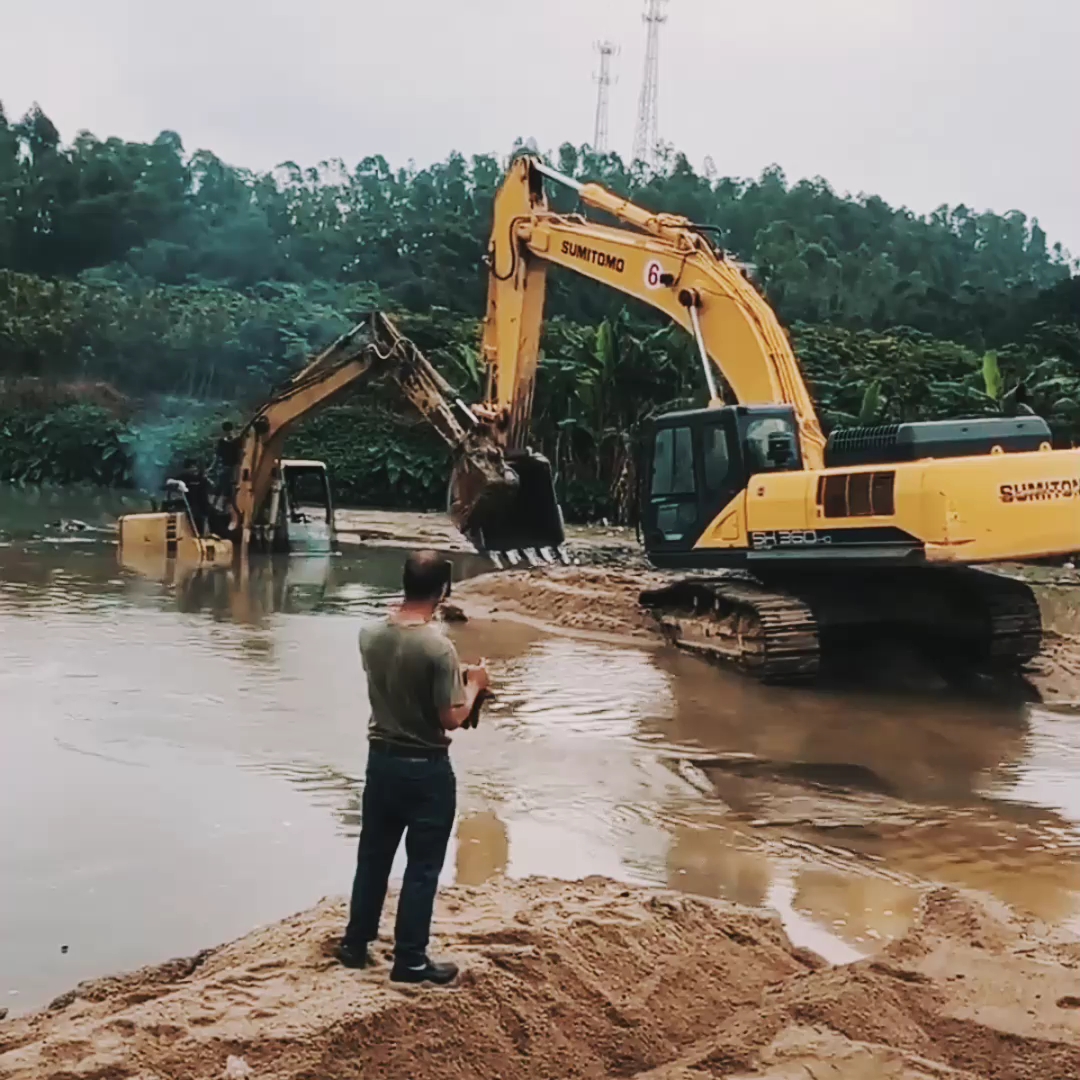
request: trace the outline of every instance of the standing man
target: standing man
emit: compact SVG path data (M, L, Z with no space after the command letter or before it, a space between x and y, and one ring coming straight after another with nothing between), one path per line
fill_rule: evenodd
M221 435L215 446L215 494L225 500L225 509L228 509L228 501L232 496L236 470L240 462L241 446L240 441L234 435L234 425L229 421L224 421L221 426Z
M188 503L197 535L202 536L206 533L209 511L209 497L207 480L203 471L193 457L184 459L183 468L178 477L186 486Z
M455 778L448 755L449 733L469 723L488 686L487 670L481 665L463 670L453 644L431 624L439 603L449 595L452 573L451 563L434 551L420 551L409 554L403 572L404 601L383 623L360 631L360 649L370 696L369 754L362 806L362 823L348 925L337 956L348 967L366 967L371 961L367 947L376 940L393 859L404 833L408 861L398 903L391 981L445 985L454 980L458 970L453 963L433 961L426 955L435 895L455 815L456 801Z

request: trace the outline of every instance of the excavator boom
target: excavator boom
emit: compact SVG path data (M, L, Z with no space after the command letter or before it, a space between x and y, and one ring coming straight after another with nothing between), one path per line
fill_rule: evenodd
M394 379L404 395L454 452L457 483L450 511L458 527L467 530L482 498L493 503L513 492L517 480L501 459L501 451L485 431L483 424L418 349L385 314L376 311L319 353L305 368L283 385L257 410L240 433L241 447L240 464L232 509L232 530L246 549L254 538L260 546L267 546L268 532L274 528L274 515L267 513L285 438L297 421L328 405L359 382L385 374Z
M505 528L503 522L527 520L536 509L531 500L523 500L521 490L531 474L531 456L506 450L482 412L469 407L419 350L384 313L375 312L334 342L269 398L241 431L242 453L233 507L232 531L241 538L241 553L254 542L260 548L273 547L277 518L274 495L282 446L289 429L301 418L330 403L359 382L385 374L397 384L405 398L436 431L453 454L453 467L448 493L448 512L455 525L481 549L519 548L524 538L553 551L559 550L564 539L557 504L545 514L543 527L524 534Z
M538 358L547 265L558 265L652 305L688 331L697 341L710 390L715 387L713 369L722 374L739 404L790 404L795 411L803 459L811 469L823 465L825 440L807 387L785 333L771 308L747 279L738 264L713 248L703 233L684 217L651 213L595 184L579 184L528 156L516 159L495 201L487 311L482 348L490 370L490 404L508 417L512 444L521 444L527 432ZM595 223L577 215L556 214L549 209L542 182L547 177L576 190L582 203L603 212L636 231Z

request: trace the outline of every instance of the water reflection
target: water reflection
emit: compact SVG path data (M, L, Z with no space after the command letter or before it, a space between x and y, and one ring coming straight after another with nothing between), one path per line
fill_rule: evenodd
M902 935L912 923L921 890L910 883L904 883L874 874L857 874L817 868L802 868L795 874L793 904L795 909L808 915L818 924L861 951L871 951Z
M565 725L573 734L602 733L607 737L632 736L643 719L667 709L670 697L668 680L636 650L620 650L569 639L551 638L539 641L524 655L501 658L499 692L489 711L493 717L507 720L509 729L529 734L537 721L549 728ZM459 640L473 652L484 646L474 643L475 635L458 634Z
M672 888L753 907L760 907L765 904L773 878L773 859L758 845L750 846L745 836L721 822L713 822L704 826L675 823L671 831L671 840L666 859L668 885Z
M834 846L800 846L755 834L736 821L694 814L690 822L673 824L667 858L667 884L673 888L757 908L768 907L778 911L790 937L839 963L871 952L904 933L910 925L923 887L919 880L881 869L884 863L867 865Z
M1028 706L1018 703L943 694L886 695L818 689L793 692L787 688L761 686L728 671L711 668L682 653L664 650L656 655L656 666L668 674L674 702L669 714L655 718L649 728L671 744L718 754L745 752L765 762L847 766L845 782L914 800L967 801L997 775L1028 754ZM864 771L861 781L853 774L852 765Z
M333 558L265 560L246 573L121 567L112 546L34 543L0 546L0 820L20 823L13 841L0 847L0 995L19 989L18 1007L44 999L80 978L202 947L349 886L358 829L368 707L355 641L361 621L379 617L398 588L401 553L376 548ZM446 878L475 886L501 874L574 877L599 872L780 911L792 936L840 960L871 948L906 926L921 878L982 888L1053 921L1068 921L1080 910L1079 722L1077 717L978 696L812 692L763 687L673 651L591 644L515 623L457 625L450 630L464 659L489 658L498 692L476 732L459 733L454 749L460 816ZM61 965L53 950L61 930L71 950ZM686 757L700 760L696 773L675 766Z
M509 836L506 826L492 810L469 813L459 818L456 830L455 880L458 884L477 886L505 873L509 864Z
M1068 922L1080 915L1080 838L1074 825L1056 814L1027 814L1022 809L1007 805L974 807L926 817L905 826L862 830L826 840L913 878L987 892L1022 911L1050 922ZM821 842L826 839L818 834L814 838Z
M205 612L218 620L248 626L263 626L271 616L281 614L372 613L372 597L381 599L399 590L402 554L391 549L374 548L342 555L283 555L251 558L241 569L187 565L139 551L120 553L119 563L130 589L172 600L180 611L187 613ZM488 565L469 555L454 555L456 577L468 577Z
M883 697L823 690L796 693L757 686L723 672L704 670L693 658L661 653L655 663L669 674L673 705L669 714L646 725L670 746L692 749L714 793L758 838L799 837L819 852L841 851L852 855L851 866L882 865L910 877L987 891L1027 912L1052 921L1069 921L1080 909L1080 723L1040 708L1007 701L939 694ZM809 899L806 885L796 887L793 903L805 910L821 907L818 922L861 944L896 932L885 920L861 928L854 914L850 930L837 922L836 905L862 909L853 893L849 901ZM715 850L715 831L699 839L686 876L705 877L704 854ZM830 877L833 890L860 888L864 873ZM727 854L708 865L716 880L700 890L719 892Z

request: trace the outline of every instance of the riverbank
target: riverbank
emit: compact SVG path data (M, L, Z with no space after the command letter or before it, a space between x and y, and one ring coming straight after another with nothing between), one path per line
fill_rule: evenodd
M373 970L344 970L331 956L345 919L344 901L332 900L222 946L141 971L85 983L41 1011L0 1025L0 1077L10 1080L80 1077L134 1078L307 1077L499 1077L503 1080L619 1076L655 1080L822 1076L837 1078L1071 1080L1080 1068L1080 942L947 889L925 895L911 930L870 960L833 968L789 943L776 919L718 901L592 879L570 884L539 879L446 889L440 897L435 926L438 951L461 962L463 975L454 991L395 987L387 981L389 941L379 941Z
M340 542L350 547L356 545L402 547L426 546L450 553L474 553L475 548L457 531L445 513L339 508L335 510L335 524ZM567 524L565 528L567 550L572 561L582 564L601 565L613 563L640 568L648 566L632 528L615 526Z

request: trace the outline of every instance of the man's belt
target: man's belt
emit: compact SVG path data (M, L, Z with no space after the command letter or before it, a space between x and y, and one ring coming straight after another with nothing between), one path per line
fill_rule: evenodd
M370 751L403 758L412 758L430 760L437 760L448 756L448 747L429 747L390 742L380 739L370 739Z

